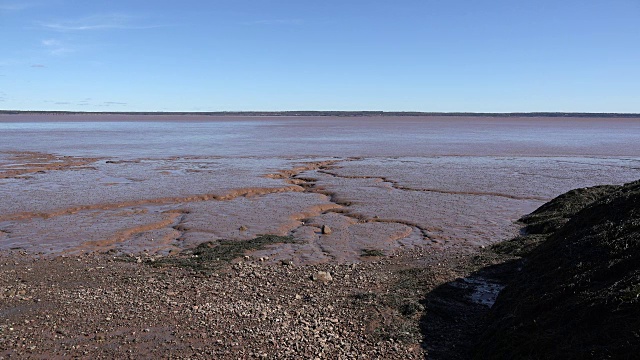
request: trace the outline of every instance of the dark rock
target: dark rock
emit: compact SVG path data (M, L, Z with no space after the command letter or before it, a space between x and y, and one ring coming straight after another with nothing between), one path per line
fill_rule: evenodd
M575 190L554 199L523 219L529 232L537 236L537 244L532 245L526 254L522 270L514 274L504 291L500 294L490 314L486 330L481 337L475 353L475 358L556 358L560 359L579 358L635 358L640 351L640 180L623 186L604 186ZM514 240L512 245L530 239L530 235Z

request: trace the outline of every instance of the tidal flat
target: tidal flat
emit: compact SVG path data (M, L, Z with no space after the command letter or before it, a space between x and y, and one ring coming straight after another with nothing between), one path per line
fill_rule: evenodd
M88 355L108 357L127 350L153 356L173 348L181 356L293 356L300 354L349 358L353 353L390 358L424 357L430 337L419 333L420 299L424 292L472 268L462 264L483 249L518 235L522 227L517 220L555 197L574 188L631 182L640 178L640 119L626 118L358 117L185 117L114 115L0 115L0 248L3 260L0 303L4 319L1 330L0 354ZM195 248L255 240L264 234L277 239L257 247L247 246L242 255L208 273L172 265L166 260L193 257ZM420 283L405 287L407 271L421 273ZM111 304L97 299L96 286L110 294ZM127 293L137 286L146 290L134 301ZM317 281L318 271L332 274L330 281ZM223 332L229 326L242 334ZM70 309L76 295L78 310ZM21 332L30 336L19 341ZM136 316L122 315L131 310Z

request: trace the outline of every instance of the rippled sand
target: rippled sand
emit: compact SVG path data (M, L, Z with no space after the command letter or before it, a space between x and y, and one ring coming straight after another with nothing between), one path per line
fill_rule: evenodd
M23 249L31 253L53 255L98 252L168 254L208 240L224 239L245 240L260 234L291 235L300 241L256 252L254 256L299 263L360 262L363 249L380 250L388 254L411 247L470 248L487 245L511 237L518 229L512 222L557 195L576 187L608 183L623 183L640 178L640 149L635 140L640 132L640 121L585 120L529 119L494 119L470 120L357 118L356 119L222 119L223 124L193 121L182 122L118 123L0 122L0 249ZM583 137L579 139L564 136L572 129ZM320 232L324 224L332 229L330 235Z

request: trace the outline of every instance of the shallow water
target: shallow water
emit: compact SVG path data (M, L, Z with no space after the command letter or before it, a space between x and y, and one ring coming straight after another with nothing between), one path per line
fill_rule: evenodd
M360 261L362 250L380 250L387 254L413 247L468 248L490 244L511 237L519 229L512 222L548 200L572 188L608 183L624 183L640 177L640 119L377 117L340 118L336 117L216 117L48 116L0 115L0 249L17 248L50 254L114 251L124 253L169 253L201 242L223 238L242 240L264 233L295 236L300 243L271 247L253 255L304 263ZM332 234L321 234L322 225L331 226Z
M0 151L34 151L69 155L132 158L182 156L330 156L349 157L358 156L509 155L524 155L639 156L640 144L637 140L640 129L640 119L536 118L442 117L250 117L162 116L88 115L0 115Z

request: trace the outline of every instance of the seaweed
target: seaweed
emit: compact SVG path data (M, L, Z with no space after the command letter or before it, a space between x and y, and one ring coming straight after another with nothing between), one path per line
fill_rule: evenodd
M218 269L236 258L241 257L248 251L253 251L263 249L269 245L281 243L296 243L292 236L260 235L258 237L248 240L221 240L204 242L192 249L188 249L175 256L168 256L148 263L155 267L172 266L186 268L198 271L208 271Z
M380 257L385 256L385 254L382 250L376 249L371 249L365 248L367 249L361 249L361 257Z

